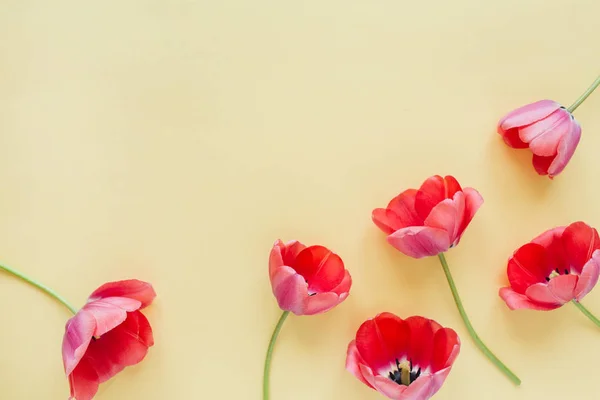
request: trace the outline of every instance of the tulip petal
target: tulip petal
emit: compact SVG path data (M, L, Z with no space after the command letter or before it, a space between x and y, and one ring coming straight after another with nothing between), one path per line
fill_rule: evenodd
M584 266L578 280L577 284L575 288L575 297L578 302L589 293L597 283L599 278L600 272L600 250L595 250L591 258Z
M547 304L539 303L535 302L525 295L518 293L509 287L504 287L499 290L499 294L502 299L511 310L524 309L529 309L543 311L547 311L555 309L561 306L560 304Z
M356 344L359 352L368 366L378 373L381 373L388 369L395 367L395 359L401 359L405 355L408 349L408 340L410 336L410 331L407 323L398 317L390 313L382 313L372 319L365 321L358 330L356 336Z
M68 321L65 328L65 334L63 338L62 350L63 362L66 375L70 375L83 357L89 345L96 328L96 321L93 315L85 310L80 310L77 314Z
M345 269L344 264L341 258L330 250L323 246L309 246L298 254L294 268L298 274L302 275L308 284L308 291L314 293L327 292L339 285L345 277Z
M456 193L462 190L461 186L455 178L451 176L443 177L436 175L429 178L422 184L415 197L415 209L417 214L422 220L426 219L433 208L439 203L445 199L452 199Z
M270 275L274 274L276 269L284 265L289 266L293 268L297 256L306 246L296 240L285 243L278 239L273 246L269 258L269 271Z
M310 296L305 299L305 309L303 315L313 315L323 313L331 309L337 305L341 302L340 296L335 293L331 292L327 292L325 293L318 293L314 295Z
M344 274L344 277L342 281L339 285L332 289L331 288L331 292L335 293L340 296L347 296L350 290L352 283L352 279L350 274L348 270L346 270Z
M507 270L508 278L512 288L518 293L525 294L528 287L534 284L545 282L551 271L548 265L548 260L545 248L538 244L534 243L527 243L518 249L509 260Z
M570 113L563 109L559 109L554 112L545 118L529 125L523 127L519 129L519 135L522 141L528 144L533 153L542 156L551 156L556 154L556 150L562 137L567 134L570 128Z
M575 289L578 279L577 275L561 275L553 278L547 284L539 283L533 285L528 288L525 293L532 301L545 304L557 304L562 305L574 299L575 297Z
M498 131L504 141L509 147L517 149L521 149L528 148L528 144L522 141L519 136L519 129L515 128L509 129L505 131L499 128Z
M455 331L449 328L442 328L435 332L435 335L433 341L433 348L431 362L431 369L434 373L451 366L458 355L460 350L460 340Z
M578 122L572 119L571 129L570 133L562 138L557 150L557 154L548 168L548 174L550 178L555 176L562 172L572 157L577 147L581 137L581 128Z
M583 267L590 259L594 251L600 248L600 238L598 233L595 229L583 222L575 222L567 227L564 231L562 238L563 240L563 245L567 255L569 264L577 273L581 272Z
M381 208L373 209L372 215L372 219L376 226L380 228L383 232L389 235L402 227L401 219L393 210Z
M85 357L91 361L93 367L97 373L100 384L106 381L121 371L126 367L134 365L142 361L147 354L148 350L154 343L152 329L146 317L140 311L136 311L127 314L127 318L123 323L103 336L99 339L91 343Z
M308 286L304 278L289 266L281 266L275 273L271 279L272 290L280 308L285 311L290 311L297 315L302 315L304 310L304 304L305 300L308 296Z
M425 226L441 229L447 232L450 242L453 243L459 238L459 231L462 225L464 219L465 209L465 200L463 192L457 192L452 199L446 199L436 205L431 211L425 222Z
M468 187L463 189L463 193L465 197L465 207L464 216L459 232L458 237L460 238L474 217L477 212L484 202L483 198L478 191L472 188Z
M349 345L347 350L346 365L346 369L353 375L363 383L373 389L373 387L365 378L362 373L360 366L365 364L364 360L358 351L355 340L352 340Z
M409 348L408 352L412 361L414 368L420 368L425 369L430 366L433 354L434 342L434 337L435 333L432 325L429 319L417 316L408 318L404 321L408 324L410 331L410 335Z
M566 227L557 227L544 232L535 238L530 242L538 244L545 248L546 252L546 263L548 264L547 269L548 272L559 268L560 271L566 267L564 266L569 264L568 258L565 247L563 243L563 233Z
M151 284L139 280L134 279L130 280L125 280L107 283L101 286L92 293L88 299L88 303L97 300L108 297L124 297L134 299L141 302L141 308L144 308L152 302L156 296L156 294Z
M498 127L498 131L506 131L513 128L521 127L532 124L548 116L560 108L560 104L550 100L542 100L540 101L523 106L512 111L503 117L499 122Z
M82 360L68 377L70 388L70 400L92 400L99 388L99 380L98 375L92 364L91 360L86 358Z
M543 156L539 156L534 154L532 160L532 161L534 168L539 175L548 175L548 171L550 167L556 156L548 156L550 157Z
M451 243L447 232L443 230L429 227L408 227L397 231L387 237L388 242L394 247L407 256L415 258L422 258L428 256L433 256L448 250Z
M127 312L138 310L141 306L141 302L133 299L121 297L109 297L103 299L91 302L85 305L84 309L93 315L96 321L96 328L94 332L94 337L99 337L111 330L123 322L127 317Z
M415 202L418 191L414 189L408 189L403 192L390 201L387 208L393 211L398 216L400 225L397 229L404 227L422 225L423 221L418 215L415 208Z

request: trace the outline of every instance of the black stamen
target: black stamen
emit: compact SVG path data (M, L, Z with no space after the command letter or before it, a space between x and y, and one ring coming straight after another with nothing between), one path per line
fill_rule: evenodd
M556 268L555 270L559 275L560 273L560 272L559 268Z
M550 279L551 278L547 277L545 278L548 283L550 280Z
M569 274L569 270L567 269L565 269L565 274Z

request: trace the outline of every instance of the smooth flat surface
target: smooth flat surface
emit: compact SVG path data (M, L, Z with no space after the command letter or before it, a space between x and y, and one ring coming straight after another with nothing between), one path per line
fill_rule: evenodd
M463 340L462 352L437 399L488 400L597 399L599 331L572 306L550 313L510 312L496 294L505 279L506 260L515 248L548 228L581 220L600 227L598 200L600 129L600 91L575 113L584 128L580 147L565 172L552 182L533 173L528 152L505 148L495 131L497 119L514 107L546 97L569 105L599 73L597 1L490 1L468 0L419 2L402 0L246 1L104 1L100 2L5 0L0 7L0 222L0 260L36 277L78 305L103 282L133 277L153 282L159 297L146 312L155 330L156 344L145 361L102 386L97 399L259 399L264 351L279 314L267 276L267 255L275 238L327 245L342 256L355 281L349 299L334 311L317 317L288 318L276 347L272 378L272 400L383 399L344 371L345 349L361 322L381 311L427 316L456 329ZM392 249L370 220L371 210L434 174L454 174L463 185L478 188L486 201L457 248L446 255L472 321L488 345L524 380L516 390L470 343L436 259L411 260ZM63 374L60 347L68 310L4 273L0 277L0 383L2 399L67 399L69 389ZM600 287L583 301L600 315Z

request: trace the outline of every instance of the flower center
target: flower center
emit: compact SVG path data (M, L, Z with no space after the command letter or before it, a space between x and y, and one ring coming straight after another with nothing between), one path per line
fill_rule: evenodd
M570 270L569 269L565 269L562 271L558 268L557 268L553 271L545 278L548 283L552 278L553 278L562 274L566 275L570 274Z
M418 378L421 374L421 368L414 372L413 368L412 361L406 361L400 362L396 358L396 368L389 372L388 378L400 385L408 386Z

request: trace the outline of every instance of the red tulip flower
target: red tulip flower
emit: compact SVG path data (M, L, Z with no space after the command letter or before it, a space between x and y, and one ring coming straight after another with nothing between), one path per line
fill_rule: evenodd
M565 227L560 227L548 230L516 250L508 262L507 274L511 286L500 289L499 294L510 309L552 310L560 307L568 302L572 302L586 314L594 322L600 326L600 322L579 303L592 289L598 281L600 273L600 239L597 230L582 222L577 222Z
M404 320L390 313L383 313L364 322L357 331L355 340L351 341L348 347L346 363L346 369L367 386L394 400L427 400L437 393L445 381L460 350L460 339L452 329L444 328L432 320L418 316L408 318Z
M372 220L387 236L387 241L394 247L406 255L415 258L430 256L438 256L445 274L458 310L472 339L482 352L510 379L516 384L520 384L520 379L499 360L483 342L475 331L466 313L445 257L444 252L458 244L465 230L470 223L483 202L483 197L473 188L463 188L453 176L442 177L437 175L427 179L418 190L408 189L391 200L386 208L377 208L372 213Z
M62 351L65 370L68 377L71 391L71 400L91 400L98 390L99 384L107 381L126 367L134 365L143 360L150 347L154 344L151 326L146 318L139 310L149 305L156 295L150 284L136 280L127 280L104 284L91 294L86 304L66 325Z
M562 172L572 157L580 140L581 134L581 127L572 114L575 110L600 84L600 76L577 101L567 109L553 100L542 100L519 108L509 113L499 121L497 130L507 145L513 148L519 149L528 148L533 154L533 165L538 175L547 175L552 178Z
M388 235L387 239L390 244L406 255L415 258L420 258L428 256L435 256L458 244L465 230L473 218L476 212L483 203L483 199L477 191L471 188L462 188L456 179L451 176L442 177L437 175L427 179L418 190L408 189L391 200L386 208L378 208L373 211L372 218L375 224Z
M285 311L290 311L297 315L311 315L325 312L340 303L348 296L352 281L349 273L344 267L343 261L339 256L323 246L313 246L307 247L297 241L285 243L278 239L271 251L269 262L269 273L273 292L281 309Z
M269 378L272 355L276 340L283 325L290 312L299 315L312 315L326 312L342 302L348 297L352 282L351 276L344 266L342 259L330 250L322 246L311 246L307 247L298 241L283 242L279 239L274 245L270 253L269 262L269 275L273 292L280 308L284 311L277 324L268 347L263 378L263 400L269 399Z

